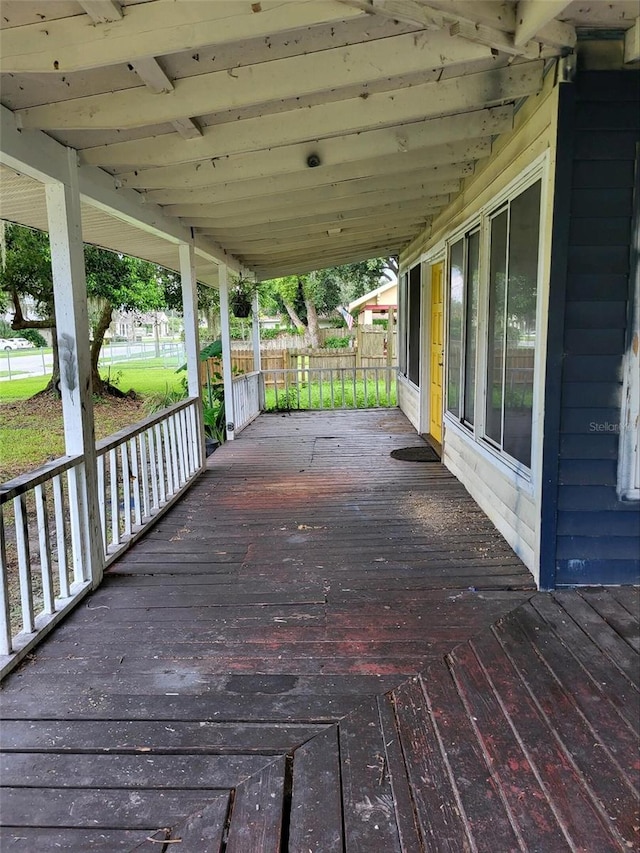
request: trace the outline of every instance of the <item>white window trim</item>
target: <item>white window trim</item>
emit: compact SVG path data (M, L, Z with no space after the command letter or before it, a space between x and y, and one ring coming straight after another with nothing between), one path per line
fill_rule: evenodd
M445 305L445 333L448 328L449 288L450 272L449 267L450 247L479 225L481 232L478 337L476 372L476 409L473 429L464 424L448 411L446 396L444 420L447 429L452 429L472 448L494 464L523 491L534 495L539 478L542 454L537 451L542 438L546 340L545 318L548 295L545 283L545 213L547 209L549 154L545 151L515 178L448 236L445 241L446 257L445 271L447 286ZM539 232L536 324L539 335L536 342L532 419L532 436L531 469L488 441L484 436L487 387L486 378L486 348L488 296L488 277L486 273L490 236L488 225L489 219L497 209L539 180L541 181L540 224ZM445 381L445 396L449 384Z
M623 360L623 392L621 409L618 458L617 491L619 499L625 501L640 501L640 227L640 210L636 210L633 221L634 243L632 247L633 257L631 300L629 315L629 328L627 348Z

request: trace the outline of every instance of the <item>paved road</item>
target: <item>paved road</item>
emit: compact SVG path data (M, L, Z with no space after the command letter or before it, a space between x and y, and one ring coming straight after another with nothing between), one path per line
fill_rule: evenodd
M52 353L35 349L27 351L18 351L0 352L0 375L0 381L31 376L42 376L51 372L53 358ZM101 359L101 364L108 365L112 363L131 361L144 357L155 358L155 344L151 342L130 343L124 342L104 346ZM163 342L160 346L164 355L178 357L178 349L183 359L183 344Z

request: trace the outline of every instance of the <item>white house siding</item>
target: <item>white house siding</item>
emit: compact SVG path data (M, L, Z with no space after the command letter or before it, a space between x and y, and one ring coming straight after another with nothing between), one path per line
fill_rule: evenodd
M420 397L418 389L410 383L403 377L399 375L397 383L397 395L398 405L418 432L420 428Z

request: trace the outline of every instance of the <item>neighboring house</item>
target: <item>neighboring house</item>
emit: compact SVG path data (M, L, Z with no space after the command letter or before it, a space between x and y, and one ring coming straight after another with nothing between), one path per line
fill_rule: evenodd
M125 312L115 311L111 326L113 336L133 340L142 337L167 337L170 333L167 315L163 312L150 312L142 314L138 312Z
M349 303L348 310L355 318L358 325L372 325L374 319L388 319L389 309L397 310L398 292L397 281L386 283L374 290Z
M417 429L442 445L442 461L464 484L544 588L589 583L637 583L640 579L640 463L638 449L638 303L640 298L638 267L638 183L640 139L640 72L614 69L582 71L565 80L562 71L547 75L543 90L520 106L513 130L494 143L492 156L464 182L463 190L401 254L400 321L400 405Z

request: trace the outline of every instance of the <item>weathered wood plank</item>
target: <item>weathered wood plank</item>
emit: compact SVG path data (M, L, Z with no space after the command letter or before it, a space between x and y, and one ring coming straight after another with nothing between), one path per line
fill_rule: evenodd
M339 733L345 850L349 853L366 853L372 850L384 850L393 853L401 850L392 791L386 765L386 757L377 704L374 699L364 703L339 723Z
M532 848L551 849L557 842L557 832L551 831L554 823L551 813L533 773L504 720L490 686L479 672L472 655L466 655L463 663L455 657L452 673L444 662L431 665L421 677L423 688L429 700L435 725L453 777L458 797L475 844L481 849L516 850L521 839ZM525 787L527 791L526 805L521 795ZM515 821L518 828L518 836L510 822ZM503 801L507 802L508 810L503 808ZM463 656L468 649L462 646Z
M386 768L392 792L399 838L403 853L420 853L424 849L406 771L391 693L378 697L378 709L385 750Z
M4 786L40 788L45 779L49 788L143 788L151 786L155 789L194 789L205 788L230 789L261 770L272 759L258 755L180 755L146 754L130 755L78 754L25 752L21 753L4 753L0 758L0 777Z
M344 848L340 767L340 757L337 726L332 726L295 750L293 757L293 779L288 840L290 853L300 853L308 851L315 853L342 853Z
M608 701L607 692L598 684L578 669L574 661L566 654L566 650L550 631L546 630L543 621L531 606L527 605L517 611L517 624L539 655L573 699L592 729L601 744L616 744L615 759L632 784L636 784L637 766L637 735L625 725L621 725L621 721L616 712L616 705ZM636 712L636 718L640 720L640 695L631 693L629 712Z
M239 754L278 754L287 751L324 730L324 725L261 723L172 722L142 721L42 721L34 724L23 720L9 720L2 723L2 748L9 752L37 751L44 753L98 754L102 753L147 754L154 752L172 754Z
M398 729L406 766L406 771L415 805L421 832L427 849L457 852L472 848L466 826L461 814L450 774L444 757L441 751L426 697L417 678L412 680L392 693Z
M603 620L583 598L564 591L558 591L553 595L556 600L592 640L612 661L627 677L636 688L640 690L640 672L638 668L638 657L614 629Z
M284 788L285 780L285 757L282 756L270 763L258 773L236 787L231 809L231 815L226 846L227 853L244 853L250 850L260 851L266 853L279 853L281 840Z
M10 827L0 827L0 849L6 849L20 853L58 853L61 849L69 853L86 853L90 850L100 853L130 853L135 846L141 843L157 829L154 825L141 830L97 830L68 828L60 829L51 827L37 828L30 826ZM157 853L158 845L153 845Z
M204 789L200 791L156 791L129 789L125 798L112 789L88 789L14 788L6 787L2 789L3 821L6 826L30 826L48 827L52 825L74 828L113 829L123 828L127 829L166 826L178 823L197 809L215 803L221 813L226 814L229 793ZM38 808L34 810L34 802L38 802Z
M629 842L635 843L637 820L637 799L634 795L628 781L612 756L611 748L604 743L594 749L594 743L598 742L592 729L578 711L571 695L560 685L530 648L517 623L511 619L507 619L497 625L496 632L502 645L546 717L548 725L559 739L584 778L584 783L611 818L615 819L615 829L624 843Z
M606 693L609 702L615 706L618 712L635 731L640 735L640 717L636 712L639 695L627 678L616 668L612 665L610 660L567 614L551 595L538 594L531 601L531 605L570 651L572 656L581 664L582 668Z
M544 714L520 677L494 635L486 630L469 642L487 674L504 710L540 780L552 800L555 813L575 846L584 850L595 849L612 853L619 848L618 840L610 833L610 822L592 798L568 751L562 746L549 727Z
M634 616L615 599L607 589L586 589L581 591L582 596L590 605L616 632L619 636L627 642L636 653L640 653L640 614L637 610Z

